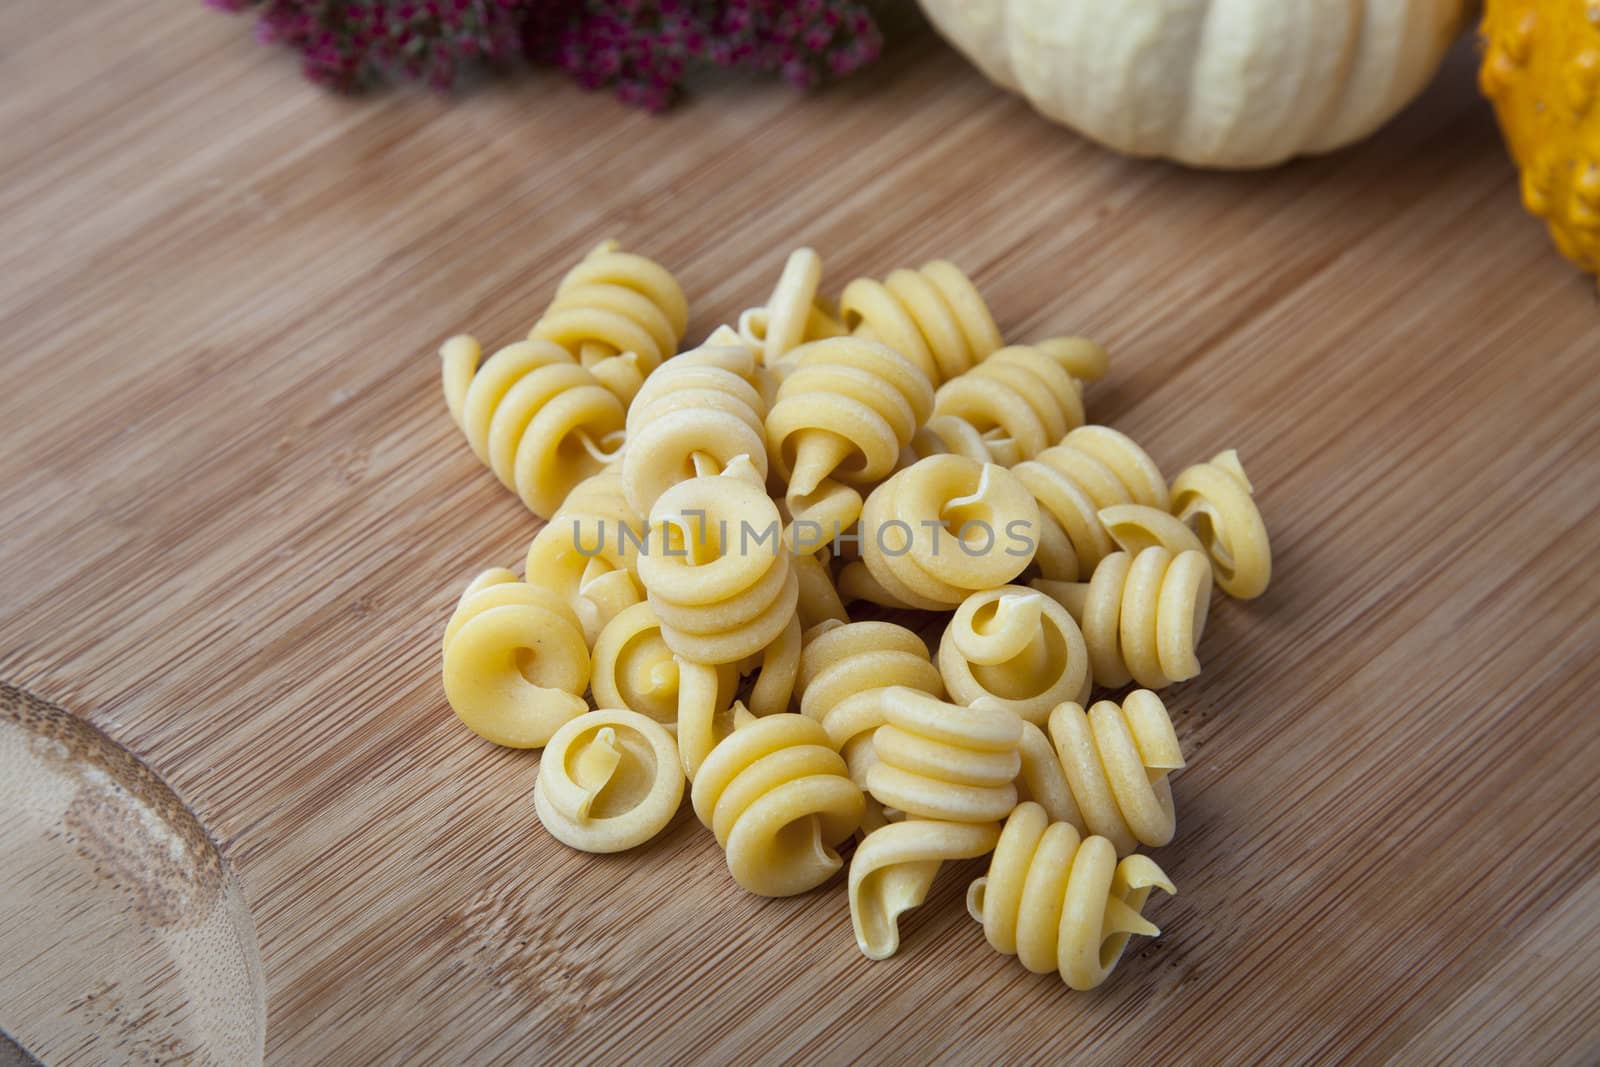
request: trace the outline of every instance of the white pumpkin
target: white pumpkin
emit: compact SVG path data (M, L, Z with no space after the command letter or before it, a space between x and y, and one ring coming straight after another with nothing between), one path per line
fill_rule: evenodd
M1245 168L1276 164L1296 155L1331 151L1368 135L1409 102L1429 81L1469 13L1470 0L920 0L935 27L995 82L1025 96L1040 112L1130 156L1167 156L1194 166Z

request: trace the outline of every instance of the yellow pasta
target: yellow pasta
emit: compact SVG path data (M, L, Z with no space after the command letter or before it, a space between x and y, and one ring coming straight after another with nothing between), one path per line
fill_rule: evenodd
M814 552L798 551L791 557L791 565L796 575L799 587L797 609L802 630L807 630L825 621L848 622L848 616L837 590L827 562L823 558L830 550L823 548Z
M677 729L682 688L679 663L661 635L660 624L648 603L638 603L621 611L603 628L594 645L591 687L597 706L626 709L643 715L673 731ZM737 687L738 675L733 663L707 668L715 677L706 707L710 714L729 707Z
M1102 528L1121 550L1136 554L1147 547L1158 546L1175 555L1185 551L1204 551L1204 546L1192 530L1169 512L1143 505L1127 504L1103 508L1097 514Z
M1087 584L1036 580L1032 585L1061 601L1079 624L1088 650L1094 684L1112 689L1134 681L1154 690L1198 675L1201 666L1195 652L1205 627L1213 578L1205 554L1190 550L1175 555L1160 546L1147 547L1136 555L1116 551L1102 560Z
M1175 816L1168 775L1185 764L1172 722L1160 697L1148 690L1135 690L1120 704L1101 700L1085 711L1079 702L1066 702L1054 709L1049 718L1049 739L1038 751L1043 735L1035 725L1025 730L1020 793L1042 805L1052 820L1068 822L1083 832L1108 838L1121 856L1129 854L1140 844L1155 848L1168 843L1175 833Z
M682 289L668 270L644 256L622 252L616 240L603 241L564 276L549 307L530 332L530 339L554 342L568 351L625 405L630 402L645 378L663 361L673 355L687 328L688 308Z
M534 798L537 816L552 836L571 847L587 852L608 853L632 848L652 838L669 824L683 799L684 779L673 738L657 721L637 713L616 708L586 712L562 726L551 739L541 757Z
M1037 590L1016 586L1002 586L966 597L946 627L938 651L939 670L952 699L965 705L986 697L1033 723L1042 724L1060 702L1087 700L1091 683L1088 654L1079 627L1062 605Z
M899 472L873 490L863 508L860 526L860 561L847 566L840 579L840 593L848 599L866 599L889 606L939 610L953 608L973 592L1005 585L1031 563L1039 531L1039 509L1025 486L1006 469L952 454L926 458Z
M819 886L843 865L834 847L855 832L864 812L864 799L820 725L801 714L778 714L754 720L732 732L706 756L694 777L691 795L695 812L725 850L729 869L736 882L749 891L766 896L789 896Z
M826 536L850 526L859 515L860 497L853 488L872 484L890 474L916 429L932 410L933 390L925 374L893 350L874 342L844 337L807 343L788 355L789 368L765 424L771 461L786 485L786 502L792 518L822 521Z
M920 456L949 452L1009 467L1035 456L1060 442L1065 435L1084 424L1083 383L1073 370L1104 373L1105 352L1088 340L1063 337L1031 346L1012 346L999 349L974 368L942 384L935 394L934 415L912 441L911 452Z
M629 505L646 515L664 490L691 477L719 474L736 456L745 455L763 480L768 468L764 423L767 407L755 383L761 371L755 353L724 326L701 347L673 358L649 377L637 393L626 415L626 445L621 462L623 487Z
M881 960L893 955L899 947L898 918L903 912L922 904L942 862L980 857L994 849L999 837L999 827L992 823L977 824L917 819L880 824L864 837L852 858L847 880L853 928L859 949L870 959Z
M779 515L749 460L740 456L721 475L692 478L664 492L650 514L651 547L638 561L639 574L668 646L686 660L702 664L733 663L764 650L781 636L795 615L799 584L779 539Z
M793 349L806 342L846 334L845 330L831 311L820 302L818 294L822 273L821 259L813 249L803 247L790 254L774 290L765 305L748 309L739 316L738 327L740 336L760 353L768 366L774 366Z
M1114 550L1114 544L1098 518L1099 510L1122 504L1141 504L1167 511L1169 498L1166 482L1148 454L1127 436L1105 426L1085 426L1072 431L1061 443L1016 466L1013 472L1036 497L1042 517L1037 561L1041 575L1051 580L1072 581L1091 574L1100 561Z
M569 607L551 591L519 581L508 569L491 569L480 574L465 590L445 630L443 645L443 683L449 704L463 723L487 740L510 747L533 748L544 746L561 726L588 709L583 694L590 680L590 656L581 630Z
M644 521L624 499L619 464L613 463L575 486L530 544L524 571L529 582L555 591L576 613L591 647L609 621L622 610L642 601L644 594L636 579L637 559L643 540Z
M934 260L915 270L898 268L881 281L861 277L847 284L839 300L842 322L858 336L881 341L910 359L937 385L968 370L1004 345L990 310L968 277L957 267L945 260Z
M1137 854L1119 860L1111 842L1101 837L1084 837L1068 823L1052 823L1041 806L1023 802L1007 819L985 877L973 881L968 894L968 912L983 925L988 943L1001 954L1014 955L1032 973L1058 971L1066 985L1077 990L1089 990L1103 983L1119 960L1131 935L1158 936L1159 930L1140 914L1153 888L1174 895L1175 886L1151 859Z
M945 688L922 639L909 629L889 622L863 621L844 624L827 621L805 632L798 687L801 713L818 721L844 757L852 779L865 788L867 770L877 760L871 744L872 733L886 721L882 704L890 686L900 686L943 699Z
M965 823L981 823L1002 820L1018 802L1014 781L1020 768L1019 746L1022 721L1015 713L986 700L967 708L948 704L927 693L894 686L883 693L882 704L885 723L872 734L877 761L867 768L867 789L879 803L914 817Z
M1193 524L1214 568L1217 584L1227 595L1249 600L1265 592L1271 577L1271 556L1267 530L1252 496L1253 488L1234 450L1228 450L1203 463L1184 470L1172 483L1172 508L1179 520Z
M443 390L450 413L477 457L539 517L550 517L575 485L601 469L622 445L625 420L623 404L563 349L547 341L518 342L501 349L479 367L481 349L476 339L463 335L449 339L440 349Z

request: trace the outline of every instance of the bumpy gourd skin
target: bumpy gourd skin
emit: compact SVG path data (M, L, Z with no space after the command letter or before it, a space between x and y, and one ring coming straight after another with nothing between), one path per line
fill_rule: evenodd
M1600 272L1600 3L1595 0L1488 0L1482 25L1484 53L1479 86L1495 107L1509 149L1521 173L1522 200L1528 212L1544 220L1555 243L1565 256L1589 273Z

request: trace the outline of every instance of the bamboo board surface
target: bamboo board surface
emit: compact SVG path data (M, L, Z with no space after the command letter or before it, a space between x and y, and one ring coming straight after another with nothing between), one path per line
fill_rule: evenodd
M1600 1055L1600 733L1593 725L1600 674L1600 322L1592 283L1569 271L1526 217L1464 49L1421 103L1360 148L1260 175L1201 174L1114 157L1038 119L914 25L878 68L811 99L774 85L713 84L669 117L646 117L548 78L489 88L456 103L404 91L353 103L302 84L289 57L251 44L247 25L189 4L21 0L0 14L0 676L91 720L165 776L210 829L242 880L258 932L267 993L267 1058L280 1063L494 1057L779 1059L1156 1061L1231 1057L1590 1061ZM493 748L459 726L440 694L438 636L459 591L481 567L519 564L535 522L475 461L443 410L434 347L462 328L496 346L526 330L567 265L608 234L674 268L691 298L694 339L764 295L789 248L807 242L823 252L831 283L944 254L971 271L1010 338L1081 331L1112 349L1113 373L1090 393L1091 413L1143 441L1168 473L1228 446L1241 450L1274 539L1275 582L1262 601L1217 603L1201 652L1206 672L1169 695L1190 765L1175 778L1179 839L1156 855L1181 891L1147 909L1165 935L1137 944L1104 990L1080 996L991 952L960 900L978 864L947 868L892 961L869 964L854 948L842 885L778 903L742 894L690 811L638 853L604 858L571 853L545 835L531 812L537 755Z

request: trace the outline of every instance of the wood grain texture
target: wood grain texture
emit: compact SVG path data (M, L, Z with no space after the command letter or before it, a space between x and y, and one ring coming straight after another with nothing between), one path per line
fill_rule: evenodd
M1258 175L1201 174L1117 158L1037 119L915 26L877 69L810 99L771 85L712 85L669 117L646 117L546 78L489 88L456 103L407 92L348 102L301 84L290 58L251 44L247 25L184 3L13 0L0 14L0 676L84 715L135 751L187 798L237 866L253 908L268 990L268 1058L278 1063L600 1057L671 1059L1210 1061L1226 1058L1593 1061L1600 1056L1600 733L1592 726L1600 675L1600 324L1592 283L1569 271L1518 207L1515 183L1462 49L1421 104L1356 150ZM691 813L638 853L594 858L558 846L532 816L536 754L495 749L459 727L440 694L438 638L457 593L480 567L518 563L534 523L476 462L445 415L433 349L463 327L496 345L526 330L563 270L599 237L613 234L680 273L698 337L763 295L791 246L822 250L833 282L945 254L971 271L1009 337L1087 332L1114 352L1091 411L1143 441L1169 474L1226 446L1241 450L1275 540L1275 584L1262 601L1218 604L1201 652L1206 672L1170 695L1190 766L1175 778L1180 834L1158 857L1182 893L1149 909L1165 936L1137 948L1100 993L1078 996L990 951L959 900L977 864L947 869L891 962L868 963L853 945L842 885L778 903L740 893Z

